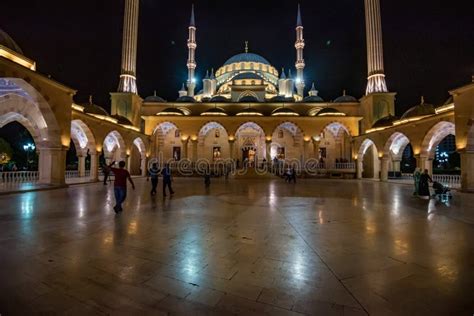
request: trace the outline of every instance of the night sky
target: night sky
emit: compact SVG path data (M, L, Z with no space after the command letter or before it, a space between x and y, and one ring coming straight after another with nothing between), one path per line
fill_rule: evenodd
M79 103L87 101L89 94L93 94L96 103L109 110L109 92L117 90L120 67L124 0L40 1L20 1L4 3L0 12L0 27L14 38L27 56L37 61L39 71L77 90L75 100ZM449 90L470 82L474 71L474 6L471 1L394 0L381 0L384 38L385 68L389 90L397 93L397 114L418 103L423 94L427 102L438 105L447 99ZM200 1L195 1L197 32L197 79L201 80L207 69L220 67L230 56L244 51L244 41L249 41L250 51L264 56L278 69L291 67L294 73L295 52L294 45L297 1ZM334 100L345 88L348 94L361 97L365 91L366 77L366 50L363 0L315 1L301 0L306 47L304 52L306 61L305 78L308 89L313 81L324 100ZM175 100L182 82L186 81L186 43L191 1L171 1L141 0L138 48L138 84L140 96L145 97L157 90L157 94L168 100Z

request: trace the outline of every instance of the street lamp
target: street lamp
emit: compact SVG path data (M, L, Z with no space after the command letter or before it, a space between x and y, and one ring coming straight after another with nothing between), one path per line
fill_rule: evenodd
M27 168L29 171L29 153L30 151L34 151L35 149L35 145L31 143L27 143L29 144L23 145L24 152L25 150L27 157Z

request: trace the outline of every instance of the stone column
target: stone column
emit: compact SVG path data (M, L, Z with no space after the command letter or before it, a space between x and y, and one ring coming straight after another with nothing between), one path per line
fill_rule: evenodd
M430 158L426 156L422 156L416 155L417 163L417 165L421 170L422 173L425 169L427 169L429 174L432 175L432 158Z
M266 146L266 157L267 163L270 162L271 162L271 146L272 140L267 140L266 138L265 142Z
M131 155L127 154L124 160L125 160L127 168L130 172L131 168Z
M320 141L318 140L314 140L313 138L313 154L315 159L319 160L320 156L319 158L319 151Z
M141 174L142 176L146 176L147 174L148 169L147 166L147 160L146 156L142 158L141 159L141 166L140 164Z
M305 164L309 157L309 140L304 140L303 147L303 164Z
M234 149L235 139L230 140L229 138L228 143L229 141L229 147L230 159L234 159Z
M58 147L60 148L43 148L39 149L39 164L38 168L39 174L39 183L45 184L58 185L65 185L65 172L66 156L67 148Z
M357 175L357 179L362 179L363 169L363 162L361 158L357 158L356 161L356 167Z
M90 175L91 181L98 181L98 176L99 172L98 171L99 163L99 159L98 159L101 153L102 152L90 152L91 157L90 166Z
M396 172L400 172L401 170L401 160L396 159L398 160L392 160L393 166L393 171Z
M195 162L197 161L198 157L198 139L193 139L191 140L192 144L192 161Z
M380 181L386 182L387 181L388 181L389 158L387 157L382 157L381 159L380 157L380 162L381 166L380 171Z
M86 165L86 156L84 154L80 154L78 157L78 169L79 177L85 177Z
M188 152L188 138L180 140L182 141L182 145L183 151L182 159L189 159Z
M470 192L474 192L474 152L461 152L461 188L463 191Z

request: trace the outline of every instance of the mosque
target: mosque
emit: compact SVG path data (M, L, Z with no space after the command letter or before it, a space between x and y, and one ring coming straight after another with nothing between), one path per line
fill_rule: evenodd
M431 170L437 145L448 135L455 135L456 149L461 155L461 174L462 188L467 191L474 190L474 82L449 92L452 96L444 105L432 106L423 100L400 117L395 116L395 92L390 92L386 83L383 58L382 25L379 0L365 0L367 52L367 88L362 97L357 98L344 93L333 101L325 100L318 95L317 86L309 81L311 74L305 73L304 47L305 43L302 13L299 6L296 11L295 38L295 68L280 71L264 57L250 50L246 42L242 52L229 58L221 67L207 72L201 83L196 82L195 72L198 64L196 57L198 28L193 7L188 28L188 59L183 63L188 69L187 80L178 92L176 100L165 100L156 94L142 98L139 94L136 72L139 0L125 0L121 74L117 91L111 93L111 114L91 101L79 105L73 101L74 90L36 72L36 62L25 56L18 45L5 32L0 32L0 127L13 121L19 122L29 130L35 140L40 158L39 181L46 183L64 183L65 153L73 142L79 157L79 174L90 176L92 181L98 178L98 157L103 156L107 160L126 160L130 169L136 173L145 173L148 162L155 157L168 161L197 163L202 160L212 164L224 161L246 161L253 166L277 160L281 162L299 162L301 166L313 161L329 176L339 176L343 178L372 178L386 181L390 175L400 173L402 156L407 145L411 146L417 166ZM91 166L85 171L87 158Z

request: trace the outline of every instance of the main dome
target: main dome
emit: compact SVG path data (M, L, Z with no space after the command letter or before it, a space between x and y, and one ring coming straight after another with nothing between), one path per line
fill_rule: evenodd
M260 63L268 65L270 65L269 61L263 57L257 54L251 53L245 52L247 53L241 53L233 56L227 60L224 64L225 65L229 65L234 63L247 62L253 62Z

